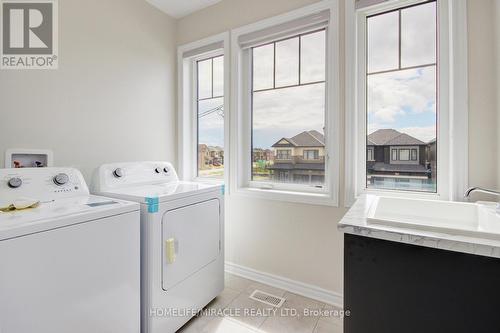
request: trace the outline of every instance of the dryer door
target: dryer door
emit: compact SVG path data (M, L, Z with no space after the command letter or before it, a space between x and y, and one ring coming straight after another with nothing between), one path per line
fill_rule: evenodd
M163 217L162 226L162 231L163 235L162 242L162 258L163 262L162 277L162 286L165 291L181 282L215 260L218 256L220 251L220 234L221 230L220 221L220 208L218 199L211 200L167 211Z

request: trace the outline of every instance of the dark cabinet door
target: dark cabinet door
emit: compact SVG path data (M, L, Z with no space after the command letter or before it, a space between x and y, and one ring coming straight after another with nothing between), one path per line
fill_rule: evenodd
M346 234L344 246L344 308L350 311L350 316L344 319L344 333L485 333L500 332L500 259L435 249Z

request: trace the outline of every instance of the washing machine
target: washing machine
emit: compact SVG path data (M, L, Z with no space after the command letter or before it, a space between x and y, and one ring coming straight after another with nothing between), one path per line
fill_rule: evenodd
M140 203L141 211L142 322L142 333L174 333L201 309L222 292L224 285L224 213L223 186L180 181L173 166L167 162L135 162L102 165L95 174L93 191L101 195Z
M87 333L91 332L108 333L140 333L140 206L136 203L90 195L88 188L80 172L72 168L29 168L25 169L0 169L0 333Z

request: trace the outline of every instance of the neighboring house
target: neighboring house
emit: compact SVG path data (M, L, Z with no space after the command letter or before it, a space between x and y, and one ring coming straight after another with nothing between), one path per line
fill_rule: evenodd
M206 144L199 144L198 147L198 168L199 170L206 169L209 167L210 155L208 147Z
M217 167L224 165L224 151L222 147L214 146L208 146L205 144L198 144L198 170L208 169L212 167L212 166Z
M224 163L224 151L222 147L216 146L211 146L207 147L209 148L211 160L211 164L217 167L223 165Z
M313 130L309 131L305 131L291 138L283 138L279 140L272 147L274 151L274 163L268 167L271 173L271 179L280 182L287 182L311 184L320 184L324 183L325 173L325 148L324 135L317 131Z
M253 162L262 161L273 161L274 159L274 152L270 149L255 148L254 150L253 148Z
M428 144L405 133L399 132L393 129L380 129L368 135L367 142L367 166L368 186L373 185L380 187L390 183L390 187L403 187L412 186L417 188L429 183L432 172L432 164L427 160L429 153Z

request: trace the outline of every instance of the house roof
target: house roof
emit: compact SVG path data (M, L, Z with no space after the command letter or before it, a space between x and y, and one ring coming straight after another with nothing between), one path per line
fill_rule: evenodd
M220 152L218 151L223 151L223 148L218 146L210 146L207 148L211 151L215 151Z
M305 131L296 135L291 138L283 138L277 141L272 147L294 146L295 147L325 147L324 139L324 135L319 132L315 130L311 130L309 131Z
M397 130L391 129L380 129L368 135L368 145L384 146L393 145L425 145L424 142L405 133L398 132Z

